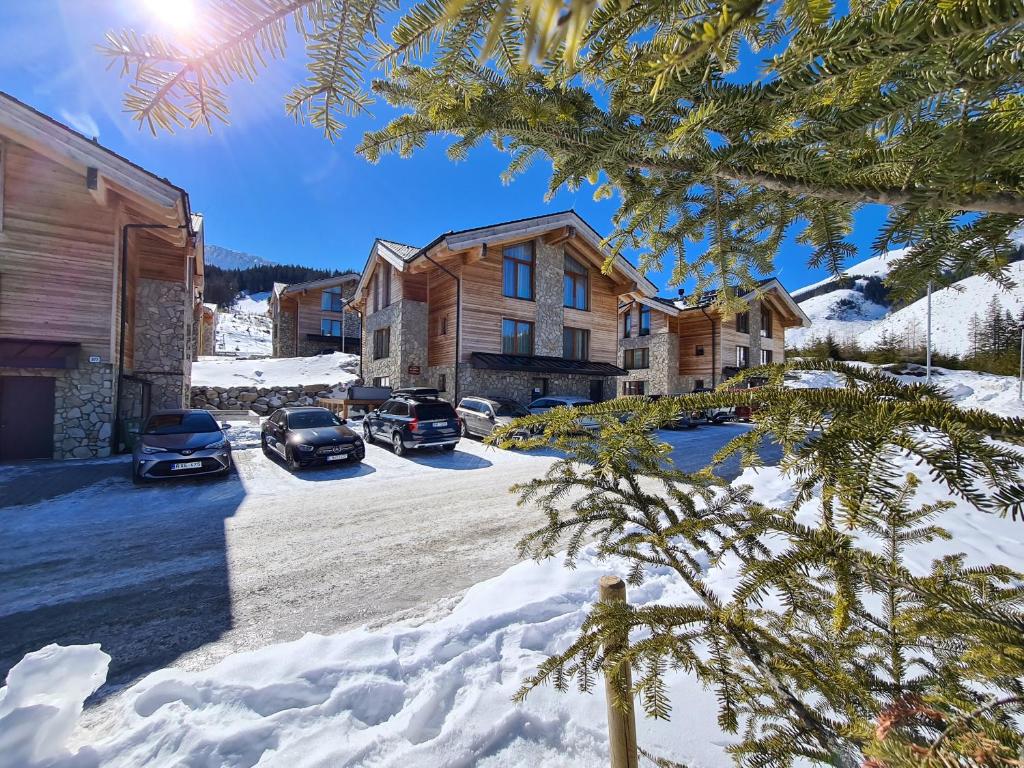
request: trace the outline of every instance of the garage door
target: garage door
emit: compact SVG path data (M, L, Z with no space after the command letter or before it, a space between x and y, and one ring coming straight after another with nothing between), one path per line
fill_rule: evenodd
M46 458L53 457L53 439L55 400L54 396L55 379L48 377L0 377L0 461Z

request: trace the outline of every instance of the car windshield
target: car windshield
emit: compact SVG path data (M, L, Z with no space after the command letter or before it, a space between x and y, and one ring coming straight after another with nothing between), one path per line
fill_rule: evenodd
M334 414L328 411L311 411L307 412L300 412L289 414L288 419L288 427L291 429L303 429L339 426L341 425L339 418Z
M416 418L424 420L430 420L451 419L454 415L453 409L447 403L421 403L415 406Z
M146 424L144 434L151 435L163 435L220 432L219 424L207 413L185 413L183 414L161 414L150 417Z
M517 403L501 403L496 410L496 416L501 417L520 417L530 415L528 410L519 404Z

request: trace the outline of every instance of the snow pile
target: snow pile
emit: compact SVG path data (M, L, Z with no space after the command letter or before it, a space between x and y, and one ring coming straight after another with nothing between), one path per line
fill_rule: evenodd
M331 636L307 635L300 640L235 655L200 673L166 669L152 674L125 693L103 739L91 745L101 766L256 765L288 766L531 765L588 767L607 763L604 696L538 689L520 706L510 701L521 682L550 654L572 641L595 596L598 577L608 573L625 574L628 564L619 560L599 561L589 547L571 571L558 560L520 563L496 578L474 585L448 614L439 608L427 621L391 624L375 631L364 628ZM716 726L714 697L681 670L666 677L675 714L672 723L638 719L638 741L643 748L683 763L718 768L733 765L725 750L731 739ZM941 519L954 538L918 547L906 565L922 573L933 558L949 552L964 552L972 563L995 562L1013 565L1024 543L1024 527L959 503ZM695 598L668 569L656 569L642 586L629 589L634 604L693 602ZM790 500L791 483L776 469L747 470L736 482L753 486L756 501L780 506ZM708 571L712 588L726 593L737 581L735 565L725 561ZM944 489L925 478L917 496L922 503L945 497ZM820 509L817 500L803 508L800 516L810 523ZM0 766L13 765L0 750Z
M83 710L83 703L105 680L110 657L95 644L66 647L50 645L27 655L8 672L6 687L0 688L0 765L21 768L49 766L72 757L66 745ZM96 762L91 749L87 748L78 753L75 765L85 766Z
M250 294L240 294L231 310L218 313L216 329L216 351L221 354L243 356L272 355L272 321L268 313L269 292Z
M871 328L873 324L887 315L888 308L867 299L862 292L851 289L839 289L800 302L799 306L812 321L812 326L804 328L800 327L786 330L785 339L787 346L795 348L803 348L817 340L821 340L830 335L838 342L849 342L862 332Z
M972 349L971 317L976 314L982 321L993 297L1017 318L1024 307L1024 262L1017 262L1010 265L1005 274L1016 284L1016 289L1004 290L999 284L984 276L972 276L959 281L952 286L934 292L932 296L932 331L933 349L938 353L965 355ZM889 316L858 335L857 340L862 347L872 347L881 340L883 333L895 334L911 345L925 345L927 320L927 298L923 298Z
M248 386L269 387L286 387L310 384L335 385L347 385L357 378L359 366L359 356L336 352L310 357L253 359L213 358L202 359L192 365L192 387L233 387Z

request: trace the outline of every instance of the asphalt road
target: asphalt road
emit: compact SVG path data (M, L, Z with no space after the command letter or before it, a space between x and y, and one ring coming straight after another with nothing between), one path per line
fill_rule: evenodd
M93 464L76 490L29 505L0 495L0 661L0 680L23 654L53 642L64 644L99 642L113 658L108 682L95 700L159 667L202 668L233 652L296 638L307 632L325 633L421 612L516 563L515 541L542 521L536 511L518 507L507 487L540 475L552 459L547 455L507 452L464 440L453 454L426 452L399 458L386 449L370 447L363 465L330 467L292 474L254 449L236 451L237 473L228 479L133 487L123 460ZM683 468L697 469L742 426L730 425L665 434ZM44 488L62 464L0 469L0 485L35 484Z

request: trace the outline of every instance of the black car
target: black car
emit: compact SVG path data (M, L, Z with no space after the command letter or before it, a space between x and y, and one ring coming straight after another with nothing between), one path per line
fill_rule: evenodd
M365 416L363 422L363 432L366 442L371 443L378 439L388 442L393 448L395 454L401 456L409 449L440 448L446 451L453 451L460 439L460 421L450 403L440 399L437 389L413 388L394 390L391 398Z
M261 444L264 454L268 456L278 455L293 470L309 466L344 461L360 462L365 457L365 446L358 434L345 425L345 421L326 408L314 407L290 407L277 410L264 422L261 434Z

